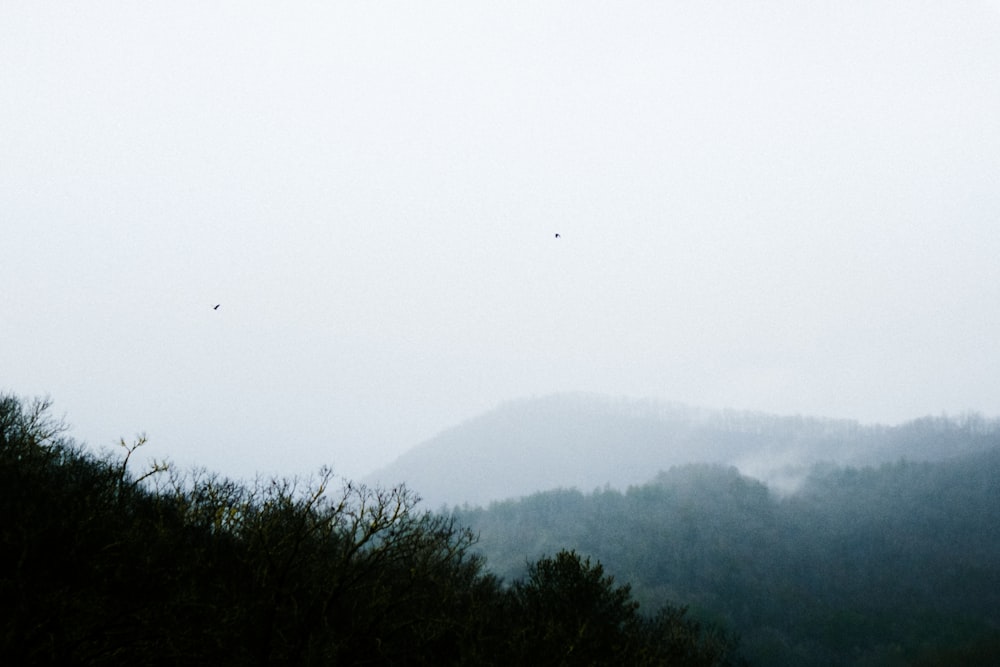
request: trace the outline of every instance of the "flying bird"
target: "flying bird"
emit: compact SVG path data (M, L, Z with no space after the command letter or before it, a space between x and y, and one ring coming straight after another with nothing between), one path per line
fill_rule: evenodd
M559 233L555 233L555 238L561 238L561 235Z
M213 310L218 310L221 304L218 304L213 307Z

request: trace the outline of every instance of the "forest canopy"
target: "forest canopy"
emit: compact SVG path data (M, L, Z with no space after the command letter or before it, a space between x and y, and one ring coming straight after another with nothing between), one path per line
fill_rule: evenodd
M49 402L4 395L0 397L0 624L0 653L7 664L169 664L644 665L739 665L734 642L723 632L692 619L683 608L664 603L654 613L642 613L627 584L618 584L598 562L561 548L530 563L526 577L506 582L490 573L473 547L476 537L453 517L418 509L418 499L403 486L387 489L336 481L330 469L303 479L259 479L248 485L203 472L180 474L167 462L153 462L142 472L133 472L134 455L145 439L122 443L121 453L92 454L67 436L65 427L50 415Z
M740 636L743 653L755 665L1000 665L1000 500L1000 448L937 462L900 462L869 468L817 466L798 493L779 495L730 466L685 465L660 474L651 482L622 492L605 488L586 493L567 488L493 504L488 508L455 510L454 516L481 534L477 548L500 576L521 576L525 561L559 543L601 561L607 570L630 581L635 598L648 606L667 599L688 605L695 617L717 621Z

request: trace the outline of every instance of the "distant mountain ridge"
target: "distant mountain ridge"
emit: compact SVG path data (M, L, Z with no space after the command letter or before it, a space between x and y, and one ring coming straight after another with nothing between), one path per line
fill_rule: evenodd
M385 485L404 483L423 497L425 506L433 509L445 505L480 505L551 489L572 487L586 491L605 486L621 489L650 481L659 471L690 462L729 464L779 490L792 490L815 463L832 462L847 465L871 465L899 460L938 460L1000 445L1000 422L975 415L921 418L898 426L864 425L857 421L699 408L674 403L575 393L512 400L423 442L364 480Z

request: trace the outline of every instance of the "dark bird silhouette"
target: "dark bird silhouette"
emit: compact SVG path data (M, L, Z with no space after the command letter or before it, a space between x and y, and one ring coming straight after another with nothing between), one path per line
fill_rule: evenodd
M213 307L213 310L218 310L221 304L218 304Z
M561 235L559 233L555 233L555 238L561 238Z

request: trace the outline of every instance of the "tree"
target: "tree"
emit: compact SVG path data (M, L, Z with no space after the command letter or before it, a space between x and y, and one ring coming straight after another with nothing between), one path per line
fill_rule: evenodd
M594 563L572 551L562 550L553 557L544 557L529 566L526 580L515 583L511 590L521 622L520 633L515 639L518 663L545 665L724 665L732 663L734 644L721 633L704 631L698 624L685 618L685 609L666 606L649 619L639 613L639 604L633 600L628 585L617 586L613 577L605 575L601 562Z

